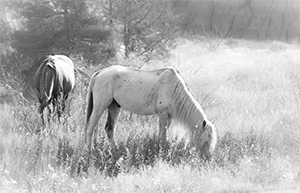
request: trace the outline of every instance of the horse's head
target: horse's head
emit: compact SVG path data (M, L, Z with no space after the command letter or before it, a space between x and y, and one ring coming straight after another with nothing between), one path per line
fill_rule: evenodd
M194 139L194 143L197 148L200 152L200 156L208 160L210 160L213 153L215 149L217 141L217 136L216 129L213 123L210 122L206 120L203 120L201 125L196 128L196 134Z

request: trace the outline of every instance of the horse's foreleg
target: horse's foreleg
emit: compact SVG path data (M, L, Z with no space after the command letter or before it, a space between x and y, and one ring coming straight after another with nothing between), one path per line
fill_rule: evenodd
M108 138L109 141L111 145L115 146L116 144L114 138L114 129L118 119L120 111L120 106L116 103L114 102L110 104L108 108L108 114L107 121L105 126L105 130L107 134Z
M169 128L170 124L170 117L167 113L166 115L163 115L159 116L159 140L163 142L163 143L166 142L166 130Z

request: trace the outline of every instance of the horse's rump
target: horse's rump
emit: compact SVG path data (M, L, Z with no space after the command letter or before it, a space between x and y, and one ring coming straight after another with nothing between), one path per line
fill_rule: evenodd
M69 57L61 55L51 55L46 57L46 58L43 62L39 67L36 73L35 78L35 86L37 91L37 95L40 103L41 104L40 109L40 113L42 114L44 107L48 105L51 101L54 102L58 97L61 93L65 96L72 90L75 84L75 80L74 67L73 63ZM64 107L64 100L62 104Z

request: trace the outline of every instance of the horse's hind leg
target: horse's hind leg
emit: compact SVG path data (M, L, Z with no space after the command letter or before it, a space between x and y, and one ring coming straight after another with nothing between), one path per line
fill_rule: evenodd
M105 126L105 130L107 134L108 138L109 141L111 145L115 146L114 133L114 129L118 119L120 111L120 106L114 100L108 107L108 112L107 121Z
M68 94L64 94L63 98L62 99L62 112L64 112L66 107L66 102L68 98ZM69 108L69 107L68 106L68 108ZM69 112L68 111L68 113L69 113Z
M47 107L49 107L47 102L45 101L40 100L40 104L39 111L43 126L44 124L45 126L44 113L44 109Z
M85 134L85 141L87 145L89 150L90 150L92 141L92 136L94 132L94 130L98 122L98 121L102 115L105 109L106 108L103 107L99 108L94 108L90 117L88 123Z
M87 121L87 124L85 132L85 141L89 150L91 149L92 137L92 135L97 133L98 132L94 133L95 128L99 120L106 108L111 104L113 100L111 96L112 95L101 96L97 95L92 97L93 102L93 106L92 111ZM104 93L106 92L104 91L103 91Z
M64 98L61 92L57 95L55 102L55 105L53 102L53 106L57 107L56 108L58 119L59 122L64 108Z
M39 110L40 115L42 122L43 125L45 125L45 123L43 113L45 106L41 104Z
M47 116L48 125L50 123L51 119L52 112L50 107L50 103L47 107L48 111Z
M113 99L113 97L109 90L110 89L105 86L102 88L94 88L97 90L90 92L91 96L89 97L88 104L87 115L85 133L85 142L87 146L88 150L91 150L92 136L94 133L95 128L97 124L105 109L112 103Z
M58 100L57 111L58 116L58 120L60 123L60 118L62 117L63 113L65 113L67 98L68 100L68 94L64 94L64 96L62 92L60 96L59 94ZM70 112L69 112L70 110L68 106L68 110L67 108L68 111L67 114L70 118Z

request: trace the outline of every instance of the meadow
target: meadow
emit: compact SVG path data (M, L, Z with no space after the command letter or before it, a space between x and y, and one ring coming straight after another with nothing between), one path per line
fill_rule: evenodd
M109 148L103 127L106 119L106 115L101 118L99 123L100 131L97 142L92 153L90 167L85 166L84 132L86 80L78 76L76 90L71 95L68 111L60 122L55 120L43 128L37 110L37 103L23 104L1 104L0 113L0 192L244 192L288 191L293 192L300 191L300 62L299 58L300 50L298 45L272 41L259 42L231 39L209 39L198 37L196 38L181 38L177 40L177 46L172 48L170 58L145 64L143 68L150 69L166 66L172 66L178 70L185 80L191 92L203 107L209 119L214 120L218 131L218 143L213 158L209 163L199 159L194 148L187 146L181 134L183 130L174 124L168 131L168 141L164 146L158 145L156 135L158 128L156 116L144 117L122 112L115 132L118 146L113 149ZM136 60L119 63L137 66L142 64Z

